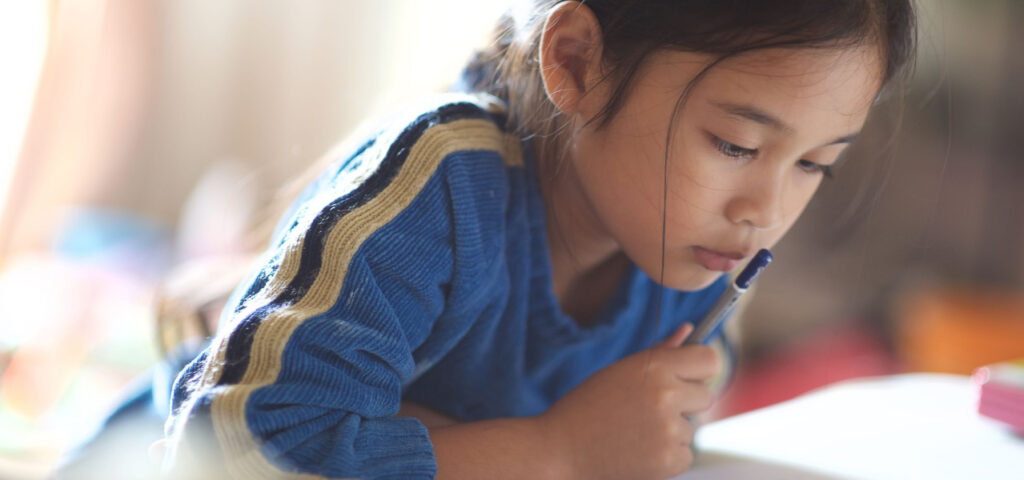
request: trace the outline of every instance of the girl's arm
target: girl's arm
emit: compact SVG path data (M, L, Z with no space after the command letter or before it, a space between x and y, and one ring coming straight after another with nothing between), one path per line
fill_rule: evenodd
M429 429L439 466L438 479L478 478L509 479L531 478L537 480L564 480L570 478L568 455L558 450L556 443L546 436L539 420L533 417L501 419L464 423L427 407L411 402L403 402L398 417L415 417Z
M456 262L456 254L479 247L482 258L500 258L492 251L494 228L481 228L481 219L465 208L478 208L477 195L502 199L502 171L508 139L481 106L461 100L443 105L379 136L329 173L286 223L260 270L241 286L224 312L221 330L208 349L178 376L173 393L167 466L174 478L229 476L236 478L377 478L434 479L437 464L427 428L415 419L398 417L403 389L419 366L433 364L475 323L477 303L449 316L448 305L459 297L456 268L463 284L485 288L498 277L486 262ZM485 211L479 216L502 219L501 211ZM495 210L502 204L494 200L486 205Z
M570 392L543 414L533 418L501 419L452 425L430 429L438 466L437 480L480 479L606 479L661 480L683 473L693 461L691 446L694 429L688 417L710 407L712 395L707 383L720 369L719 359L711 348L699 345L679 347L693 327L686 324L664 342L608 366Z
M567 480L580 478L573 473L570 453L566 450L557 438L550 434L540 417L498 419L459 424L431 429L430 434L438 464L437 480L482 479L502 480L506 479Z

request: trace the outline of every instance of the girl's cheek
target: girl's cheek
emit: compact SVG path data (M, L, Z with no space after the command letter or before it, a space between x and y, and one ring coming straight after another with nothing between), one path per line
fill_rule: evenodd
M678 170L680 177L679 181L689 189L693 189L700 192L726 190L730 188L734 181L733 177L736 173L730 164L730 160L715 158L710 154L705 152L695 152L686 158Z

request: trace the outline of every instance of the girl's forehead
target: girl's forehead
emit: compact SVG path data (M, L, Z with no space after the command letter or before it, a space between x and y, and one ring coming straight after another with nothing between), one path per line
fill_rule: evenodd
M725 59L711 67L693 87L688 102L702 100L706 102L752 104L788 117L802 118L808 122L820 121L828 117L835 117L837 122L858 123L863 121L875 98L880 87L882 62L876 49L864 47L844 49L810 48L757 50ZM657 53L653 57L644 82L666 93L674 90L678 95L700 71L714 62L714 57L699 53L674 51Z
M696 52L662 50L652 54L648 64L647 73L669 79L676 84L685 83L704 68L714 64L704 77L714 77L718 80L751 80L766 88L785 86L808 90L817 85L827 88L823 83L840 81L844 79L868 80L870 87L879 88L882 75L882 62L877 49L866 47L851 48L786 48L757 50L729 57L715 63L717 56Z

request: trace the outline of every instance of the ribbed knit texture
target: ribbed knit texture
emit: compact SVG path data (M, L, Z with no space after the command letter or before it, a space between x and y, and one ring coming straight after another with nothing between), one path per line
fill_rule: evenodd
M656 318L659 286L634 267L593 325L583 329L561 311L552 292L543 205L528 149L503 131L502 112L479 97L449 95L422 114L397 122L338 162L305 192L284 223L258 271L236 291L222 318L222 328L208 349L178 377L173 398L175 413L168 424L174 460L212 463L236 478L434 478L437 467L427 429L416 419L395 417L402 400L414 401L465 421L538 414L594 372L661 339L685 322L693 322L706 312L725 286L724 279L699 292L664 291L662 320Z

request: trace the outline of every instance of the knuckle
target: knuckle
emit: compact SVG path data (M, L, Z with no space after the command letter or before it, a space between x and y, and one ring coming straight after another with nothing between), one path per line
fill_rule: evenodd
M684 471L689 470L692 465L694 460L693 453L692 449L688 445L687 447L680 449L683 451L677 456L678 460L677 471L680 473Z
M676 401L675 396L671 390L661 390L656 394L655 405L655 409L660 412L664 413L669 411L675 407Z
M714 399L714 395L710 387L706 386L701 386L698 392L698 397L699 403L703 409L709 408L713 405Z
M701 347L699 355L699 361L704 364L708 365L713 371L718 371L720 367L720 358L716 351L710 347Z
M661 371L665 369L664 360L657 355L652 355L643 367L647 372L652 373L656 373Z
M681 458L679 458L679 453L677 449L667 448L662 451L658 463L662 466L661 470L672 471L677 471L680 464Z
M719 352L712 350L711 353L711 358L710 362L713 370L713 372L720 372L723 367L723 362Z
M679 432L679 428L677 422L662 422L661 427L658 433L658 437L663 445L671 445L678 438Z

